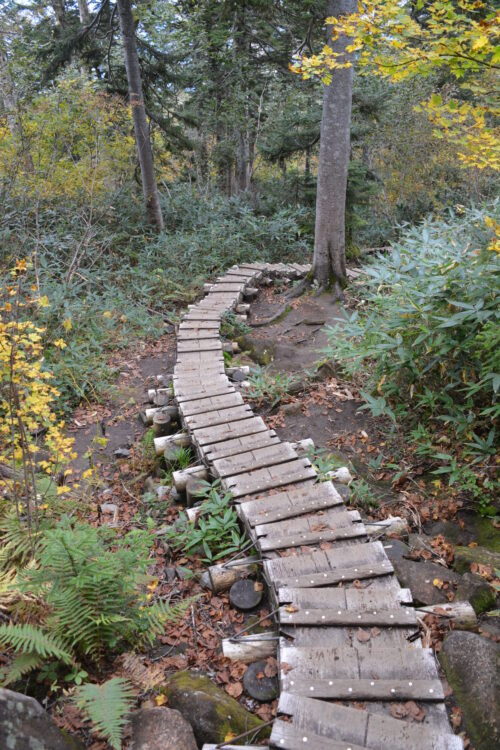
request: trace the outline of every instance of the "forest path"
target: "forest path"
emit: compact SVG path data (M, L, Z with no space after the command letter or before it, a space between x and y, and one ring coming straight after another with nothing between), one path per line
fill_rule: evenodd
M309 460L278 440L276 433L245 405L237 386L227 378L219 330L221 316L228 311L245 312L238 306L248 289L264 275L301 275L308 269L262 264L234 266L211 287L203 300L189 308L179 327L177 357L172 384L183 424L200 459L231 493L241 519L263 562L281 638L279 649L279 674L281 694L269 744L290 750L305 746L319 750L358 750L365 747L374 750L462 750L462 740L451 732L444 704L444 694L432 652L420 646L418 610L413 609L411 591L400 588L381 541L371 541L358 513L348 512L332 482L316 483L317 473ZM221 397L229 402L223 407Z

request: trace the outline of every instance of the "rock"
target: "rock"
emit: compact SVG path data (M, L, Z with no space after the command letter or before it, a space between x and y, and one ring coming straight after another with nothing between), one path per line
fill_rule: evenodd
M426 525L426 531L432 536L442 534L446 539L454 545L466 546L475 541L481 547L483 547L492 552L500 553L500 531L494 527L490 519L481 517L476 513L469 511L460 511L460 518L462 525L458 523L450 521L439 521Z
M180 712L174 709L163 707L156 707L152 708L144 708L134 712L131 717L132 732L131 745L131 750L156 750L160 747L164 750L197 750L197 745L192 728L189 722L185 720Z
M114 451L114 456L119 459L125 458L129 458L131 456L131 452L128 448L122 447L118 448Z
M224 741L229 732L237 735L246 731L259 728L263 722L247 710L223 690L214 684L207 676L191 671L175 673L166 683L164 691L168 698L169 706L180 711L192 726L197 742L200 747L205 743L219 743ZM258 735L259 740L269 736L269 727L265 727Z
M475 563L482 565L491 566L493 570L500 568L500 553L492 552L485 548L480 546L474 547L464 547L460 546L455 548L454 565L455 570L461 573L470 571L470 564Z
M464 725L476 750L491 750L500 744L500 684L498 677L500 646L476 634L460 631L453 631L445 638L439 657L448 681L463 712Z
M287 403L281 406L281 411L286 415L293 415L301 413L302 409L302 403L299 401L295 402Z
M229 595L231 605L241 610L249 610L254 608L261 602L263 594L263 584L251 579L242 579L234 583L231 587Z
M278 683L277 674L271 677L266 676L265 671L267 664L265 660L261 660L253 663L248 666L243 677L243 686L248 695L256 700L263 702L272 701L277 697L279 689Z
M408 556L410 552L409 546L403 542L397 539L391 539L384 544L384 548L389 559L393 563L400 560L404 557Z
M469 601L477 615L494 608L496 604L496 595L494 589L482 578L471 573L464 573L458 587L456 595L456 600L465 601Z
M258 337L251 334L239 337L237 341L242 350L248 353L252 360L263 366L270 364L274 357L275 344L274 339L262 337Z
M429 562L416 562L402 558L392 560L398 580L403 587L410 588L414 599L415 603L426 605L439 604L447 601L446 590L433 583L435 580L449 584L449 588L460 582L461 578L457 573L442 566Z
M82 750L83 746L79 741L63 733L35 699L7 689L0 688L0 748L7 750Z

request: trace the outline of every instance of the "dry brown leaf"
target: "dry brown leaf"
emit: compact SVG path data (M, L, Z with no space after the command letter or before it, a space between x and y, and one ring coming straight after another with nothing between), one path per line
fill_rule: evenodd
M234 698L240 697L243 691L242 683L238 682L225 685L225 689L228 694Z
M357 640L362 643L370 641L371 637L371 633L360 628L358 628L357 635Z

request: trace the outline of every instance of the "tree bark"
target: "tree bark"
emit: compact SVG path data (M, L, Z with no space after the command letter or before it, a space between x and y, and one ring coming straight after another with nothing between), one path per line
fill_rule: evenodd
M90 15L87 0L78 0L79 15L82 26L87 26L90 22Z
M136 145L141 172L142 183L148 221L160 231L163 227L163 219L160 206L156 180L154 172L153 158L143 97L141 76L138 57L133 14L130 0L117 0L118 11L123 42L130 103L132 111Z
M345 210L347 177L350 149L350 130L353 80L353 65L348 68L331 70L331 81L324 86L317 188L314 254L312 275L322 288L332 288L336 298L342 298L342 291L346 278L345 251ZM358 5L357 0L328 0L326 11L328 16L338 17L356 12ZM327 43L335 52L343 54L350 40L344 36L332 42L331 35L331 27L327 27Z
M27 172L31 174L35 171L32 158L25 140L23 126L19 108L19 103L13 79L9 68L9 64L7 55L4 51L0 50L0 97L2 101L8 126L12 137L18 151L21 157Z

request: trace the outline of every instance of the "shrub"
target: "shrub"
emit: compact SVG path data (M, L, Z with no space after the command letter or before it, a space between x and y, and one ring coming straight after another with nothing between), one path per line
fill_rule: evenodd
M484 512L494 488L493 467L496 439L496 422L499 415L500 361L499 330L500 258L495 251L485 220L494 225L491 216L498 214L498 203L488 210L471 209L445 219L430 218L419 227L409 229L387 255L380 255L368 266L360 288L362 303L340 323L329 329L328 356L338 360L347 373L366 372L364 396L374 415L385 414L395 421L404 421L414 428L413 437L417 440L420 452L433 457L439 465L436 470L477 498ZM451 455L436 448L434 438L438 429L447 428L458 445L463 471L457 470ZM470 470L474 461L477 470Z

